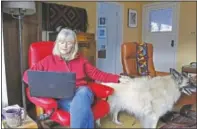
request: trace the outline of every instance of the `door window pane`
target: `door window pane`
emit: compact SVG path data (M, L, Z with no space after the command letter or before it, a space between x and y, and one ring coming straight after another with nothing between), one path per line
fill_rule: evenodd
M172 8L165 8L167 9L152 10L150 11L149 20L150 18L149 26L150 32L161 32L172 31Z

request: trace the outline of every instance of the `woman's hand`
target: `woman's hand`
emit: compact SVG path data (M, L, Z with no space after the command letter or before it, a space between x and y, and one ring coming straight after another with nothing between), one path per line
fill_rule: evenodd
M127 76L121 75L119 79L119 83L129 83L131 79L129 76Z

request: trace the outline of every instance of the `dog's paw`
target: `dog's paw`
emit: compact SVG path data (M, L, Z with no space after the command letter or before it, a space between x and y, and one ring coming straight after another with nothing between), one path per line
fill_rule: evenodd
M101 127L100 119L96 120L96 127L99 128Z
M117 120L112 121L117 125L121 125L119 126L123 125L123 123Z

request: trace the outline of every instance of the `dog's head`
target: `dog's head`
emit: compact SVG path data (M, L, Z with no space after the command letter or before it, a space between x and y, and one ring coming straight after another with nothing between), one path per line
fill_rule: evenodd
M170 68L170 73L172 76L172 77L177 85L179 86L180 91L181 91L189 95L193 93L192 92L196 89L196 86L192 85L190 82L190 80L188 76L184 73L180 73L174 69Z
M189 85L189 77L188 79L187 75L183 74L185 73L182 74L177 71L174 69L170 68L170 73L177 84L180 88L182 88Z

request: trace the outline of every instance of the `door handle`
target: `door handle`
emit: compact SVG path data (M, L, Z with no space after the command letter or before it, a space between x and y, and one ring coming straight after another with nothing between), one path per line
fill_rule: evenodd
M171 40L171 47L174 47L174 40Z

